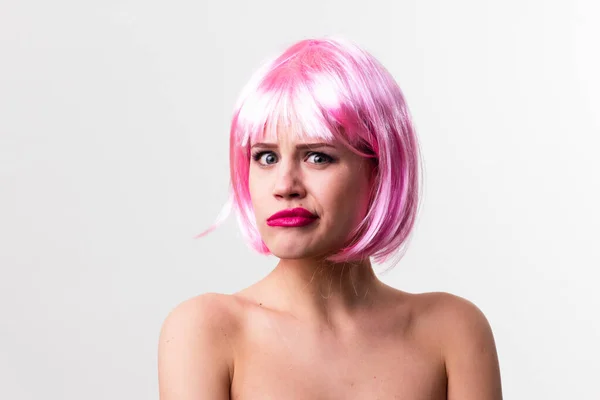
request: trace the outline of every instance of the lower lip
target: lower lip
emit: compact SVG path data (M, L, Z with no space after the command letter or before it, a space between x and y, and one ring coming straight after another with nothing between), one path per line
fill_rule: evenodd
M280 218L269 221L267 221L267 225L274 227L299 227L306 226L314 222L317 218L298 217L292 217Z

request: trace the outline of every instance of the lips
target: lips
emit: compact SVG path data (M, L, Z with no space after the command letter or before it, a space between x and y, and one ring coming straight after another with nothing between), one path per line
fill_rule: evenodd
M271 226L280 227L300 227L308 225L314 222L318 217L314 214L307 210L303 208L299 207L299 208L288 209L277 212L267 219L267 225Z

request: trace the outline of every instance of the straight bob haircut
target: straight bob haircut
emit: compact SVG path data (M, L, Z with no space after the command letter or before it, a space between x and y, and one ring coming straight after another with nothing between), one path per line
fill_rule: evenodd
M264 254L270 254L258 231L249 191L250 148L252 143L266 137L276 137L281 127L301 139L315 139L326 142L337 140L354 152L373 160L375 167L367 215L355 229L346 245L326 259L333 262L347 262L372 257L376 263L402 258L417 215L419 205L421 168L419 145L401 89L391 75L372 55L345 39L329 37L299 41L256 71L242 91L236 103L230 130L230 158L231 192L229 202L215 225L219 224L234 208L244 237L253 248Z

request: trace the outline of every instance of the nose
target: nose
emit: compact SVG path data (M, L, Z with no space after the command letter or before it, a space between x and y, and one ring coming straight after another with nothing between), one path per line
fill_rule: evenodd
M304 198L306 195L306 190L302 180L302 174L301 172L294 162L281 162L278 164L278 168L273 189L273 195L279 199L295 199Z

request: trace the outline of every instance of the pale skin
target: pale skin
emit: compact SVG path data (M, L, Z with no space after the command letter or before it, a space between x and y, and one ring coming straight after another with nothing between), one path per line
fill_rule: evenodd
M367 210L371 170L369 162L335 142L324 144L302 141L280 132L277 138L254 144L250 170L250 192L261 237L280 262L270 274L255 284L233 295L204 294L183 302L172 311L163 324L159 342L159 384L161 400L292 399L339 400L367 399L454 400L502 400L502 394L497 352L491 328L484 314L469 301L447 293L410 294L393 288L378 280L368 259L351 263L327 263L322 258L340 247ZM264 222L274 212L300 206L320 216L316 223L302 228L270 227Z

